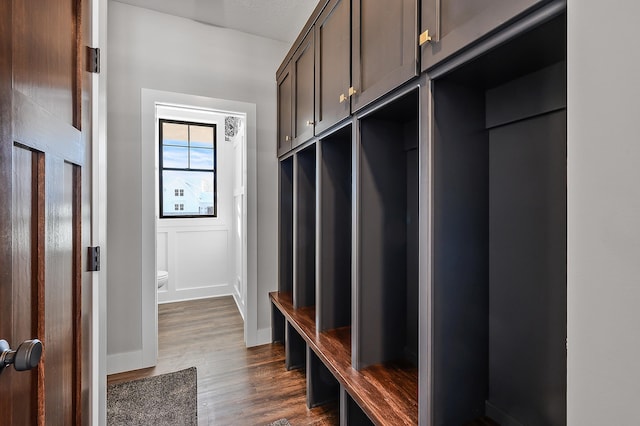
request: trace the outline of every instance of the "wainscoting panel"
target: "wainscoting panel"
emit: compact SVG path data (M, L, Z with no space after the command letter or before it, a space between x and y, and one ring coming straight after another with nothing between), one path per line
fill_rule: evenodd
M158 263L158 269L165 265L169 275L169 281L167 285L158 291L158 303L164 303L227 295L232 294L233 283L229 281L230 273L229 257L230 251L229 231L224 227L208 226L210 227L176 228L168 228L158 231L157 243ZM162 253L166 253L166 260L163 264Z

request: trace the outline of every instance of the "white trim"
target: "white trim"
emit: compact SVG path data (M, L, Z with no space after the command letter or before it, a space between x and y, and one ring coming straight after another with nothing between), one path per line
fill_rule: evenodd
M130 370L130 365L141 365L141 368L150 367L153 365L144 365L144 356L142 348L141 350L134 351L123 353L112 354L108 356L109 360L108 365L107 374L114 374ZM106 423L106 416L105 421Z
M158 289L158 304L178 302L226 296L232 295L231 287L226 283L222 283L222 284L208 285L202 287L178 289L172 292L170 300L163 300L163 293L162 289Z
M102 265L101 271L93 273L92 291L91 334L90 386L89 395L90 424L102 426L106 425L106 397L107 355L107 307L106 274L107 222L106 218L107 204L107 129L107 54L107 22L108 0L90 0L91 37L90 46L101 48L101 74L92 74L92 162L92 185L91 218L92 246L101 246Z

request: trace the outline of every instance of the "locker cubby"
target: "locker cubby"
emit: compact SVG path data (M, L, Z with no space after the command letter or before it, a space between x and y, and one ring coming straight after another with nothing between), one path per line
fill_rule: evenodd
M318 210L319 218L317 279L318 277L316 308L318 330L322 331L351 325L351 298L352 252L351 248L352 230L352 142L352 127L348 126L319 141L319 166L318 181L319 203Z
M355 368L360 369L369 365L404 359L416 367L418 355L418 174L419 101L418 91L415 90L367 115L359 120L359 170L358 251L357 313L355 319L353 362Z
M287 295L292 299L293 291L293 261L294 257L293 242L293 225L294 219L293 198L293 157L290 157L280 162L279 175L279 275L278 290L281 294Z
M295 309L315 305L316 249L316 144L311 146L295 154L294 181L294 212L295 216L294 223L294 243L295 247L294 258L294 275L293 304Z
M432 82L434 130L433 149L433 212L432 331L432 377L434 425L487 424L487 417L504 426L527 424L559 426L566 424L566 57L565 49L566 18L562 15L518 37L472 62Z

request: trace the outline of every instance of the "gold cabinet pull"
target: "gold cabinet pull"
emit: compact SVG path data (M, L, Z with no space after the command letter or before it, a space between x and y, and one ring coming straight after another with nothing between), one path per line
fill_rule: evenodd
M356 94L357 92L355 88L354 87L350 87L348 93L349 97L350 97Z
M291 141L291 137L289 136L285 136L285 141Z
M309 126L313 126L314 125L314 121L309 120L305 123Z
M342 103L346 101L347 100L347 96L343 95L345 94L340 94L339 98L339 102Z
M419 45L421 46L428 42L432 41L432 39L430 35L429 36L429 31L428 29L419 35Z

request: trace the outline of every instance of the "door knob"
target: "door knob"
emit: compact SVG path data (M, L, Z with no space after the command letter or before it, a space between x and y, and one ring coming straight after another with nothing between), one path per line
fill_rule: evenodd
M20 344L16 351L11 350L8 342L4 340L0 340L0 375L7 366L13 364L16 371L25 371L35 368L39 363L42 355L43 347L41 341L37 339L27 340Z

